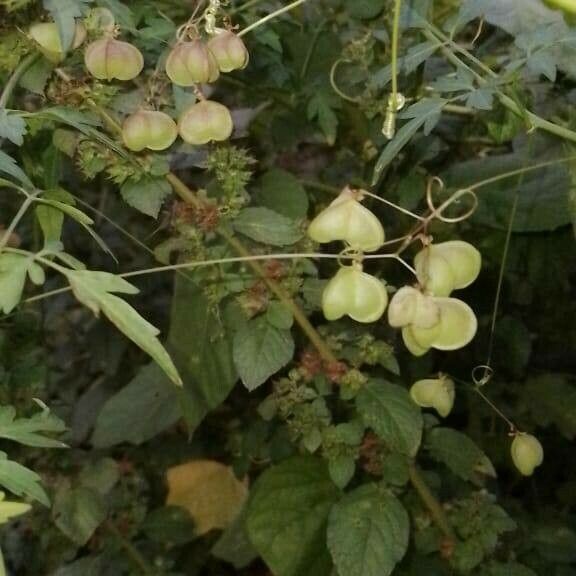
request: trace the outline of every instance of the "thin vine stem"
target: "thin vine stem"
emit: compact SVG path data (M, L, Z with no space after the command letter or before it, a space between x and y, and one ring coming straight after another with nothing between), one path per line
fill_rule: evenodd
M243 29L237 35L241 37L264 24L277 17L289 11L306 2L308 0L296 0L288 5L269 14Z
M29 208L35 200L35 195L29 194L26 198L13 218L10 224L3 234L0 238L0 253L5 250L6 246L20 221L24 216Z

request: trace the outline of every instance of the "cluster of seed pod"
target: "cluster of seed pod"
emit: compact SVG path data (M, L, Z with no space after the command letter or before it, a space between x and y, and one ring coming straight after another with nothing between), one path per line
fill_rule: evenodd
M222 104L202 98L182 112L177 124L164 112L142 109L131 115L125 120L123 128L123 139L126 146L133 151L148 149L158 151L170 147L179 134L184 141L193 145L202 145L210 142L227 140L233 132L233 121L229 110ZM241 38L231 31L216 29L206 43L199 39L185 40L179 39L168 55L165 66L166 74L175 85L186 87L215 82L220 74L243 68L247 65L249 57L248 52ZM132 44L116 39L113 25L98 39L91 42L85 49L84 62L89 74L100 80L113 80L128 81L138 77L144 66L143 54ZM38 45L47 58L56 63L61 62L65 57L56 23L36 23L29 30L30 36ZM86 28L78 21L72 47L77 49L86 39Z
M479 275L481 264L481 254L470 244L460 241L452 241L426 247L414 258L418 281L417 287L406 286L394 294L388 306L388 293L384 284L378 279L364 272L360 262L354 262L350 267L342 267L328 283L323 293L322 306L326 319L335 320L347 315L357 321L367 323L379 320L388 307L388 319L391 326L401 328L404 341L409 351L416 356L422 355L432 348L443 350L456 350L468 344L476 334L477 320L471 308L460 300L449 297L452 291L470 285ZM361 204L362 191L354 191L347 188L323 211L311 223L308 230L310 238L320 243L343 241L352 250L362 254L376 251L382 247L385 241L385 232L379 219L369 210Z

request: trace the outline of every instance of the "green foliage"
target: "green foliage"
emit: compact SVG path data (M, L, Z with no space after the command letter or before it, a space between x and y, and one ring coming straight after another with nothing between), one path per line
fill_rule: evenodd
M249 538L256 549L273 571L280 576L297 576L303 573L312 573L329 576L331 569L331 563L325 541L328 515L332 506L339 497L339 491L331 482L325 465L321 461L311 458L294 458L268 470L254 486L247 514L247 526Z
M575 16L544 0L403 1L397 31L393 0L319 0L315 2L206 2L192 15L189 4L173 1L1 0L0 55L0 434L0 522L3 526L1 573L62 576L199 575L350 576L575 576L576 526L572 444L576 433L574 290L576 209L574 143ZM402 287L411 287L431 303L422 266L413 277L414 257L426 245L452 240L471 242L482 254L479 280L453 295L470 305L479 322L476 337L463 349L411 356L391 316L372 323L324 319L323 290L342 266L353 265L381 283L380 300L395 298ZM162 111L174 120L204 97L227 106L235 126L231 139L194 147L178 138L168 149L133 153L124 146L123 122L138 109ZM239 32L250 56L248 65L205 85L176 87L166 76L164 62L178 39L209 41L213 26ZM98 80L86 72L83 53L91 43L111 34L141 51L145 67L133 81ZM349 210L333 211L336 237L361 236L370 223L385 230L382 248L366 255L341 242L315 243L307 233L309 223L345 190ZM445 374L455 382L454 406L445 418L417 406L408 393L414 382ZM533 434L543 445L544 461L529 480L513 469L511 431ZM49 62L26 32L33 22L55 22L65 53L59 63ZM169 476L183 465L189 475L182 484L197 487L185 507L169 505L174 486ZM223 510L226 499L210 469L221 468L237 491L236 507ZM407 100L394 114L389 99L394 85ZM228 517L202 536L203 518ZM365 305L367 295L350 287L343 295ZM72 47L77 25L87 28L83 46ZM410 322L432 322L419 308ZM392 59L395 31L399 37L397 62Z

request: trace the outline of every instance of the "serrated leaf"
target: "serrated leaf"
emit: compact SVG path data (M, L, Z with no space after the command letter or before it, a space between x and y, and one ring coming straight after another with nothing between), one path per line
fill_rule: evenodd
M99 448L105 448L126 442L135 445L139 445L149 440L176 423L182 415L176 388L170 385L170 381L157 364L151 363L141 369L129 383L104 404L98 416L92 438L92 443Z
M329 517L327 537L328 546L339 576L389 576L406 553L409 537L409 519L406 511L398 499L381 487L369 483L349 493L333 507Z
M91 3L91 0L43 0L43 6L52 16L56 24L57 24L63 51L67 51L70 47L74 38L75 32L75 19L83 16L87 9L86 4Z
M330 479L325 465L321 460L310 457L296 457L266 470L254 485L247 510L247 529L250 540L273 573L277 576L301 576L305 574L313 574L317 576L329 576L331 572L331 562L326 546L326 524L330 510L341 494Z
M41 484L41 479L38 474L16 462L9 460L6 453L0 451L0 485L4 487L17 496L26 496L38 501L46 506L50 504L48 497Z
M154 359L176 385L181 386L182 381L172 360L158 339L159 330L142 318L128 303L111 293L114 292L133 294L139 292L136 288L121 278L108 273L83 270L70 270L65 273L76 298L83 304L92 310L97 316L101 312L126 336Z
M264 317L260 317L246 322L244 326L239 329L234 338L233 347L233 354L234 362L243 383L249 390L253 390L262 384L271 376L281 369L292 359L294 352L294 343L290 330L282 330L272 326Z
M69 538L79 546L84 546L92 536L94 532L107 517L107 510L105 501L99 493L86 487L79 487L73 488L63 487L56 494L52 513L56 526Z
M449 428L434 428L427 434L428 446L431 456L436 460L443 463L455 474L465 480L469 481L478 480L480 475L497 476L494 468L490 461L481 449L465 434Z
M11 406L2 406L0 409L0 437L12 440L28 446L49 448L50 447L65 447L64 443L45 436L46 433L62 433L66 428L64 422L47 410L39 412L28 418L17 418L15 409Z
M234 229L255 241L274 246L288 246L293 244L302 238L303 232L293 220L264 207L250 207L242 210L233 222Z
M164 201L172 192L172 188L168 181L164 178L155 178L146 176L137 180L129 179L123 184L120 190L122 197L127 204L145 214L154 218L157 218Z
M265 173L258 182L258 189L253 199L259 204L282 215L295 220L305 218L308 211L308 196L306 191L297 178L290 173L280 169L272 169Z
M419 448L422 435L423 422L421 412L411 399L405 388L378 380L370 380L362 389L356 398L356 404L358 411L367 427L371 427L374 431L391 449L410 456L415 456Z
M310 121L316 119L321 129L324 134L329 145L333 145L336 139L338 124L338 118L334 110L338 101L334 101L329 94L320 91L315 93L309 101L307 108L307 116Z
M23 138L26 133L26 123L22 118L14 114L9 114L6 110L0 109L0 138L6 138L19 147L23 144Z

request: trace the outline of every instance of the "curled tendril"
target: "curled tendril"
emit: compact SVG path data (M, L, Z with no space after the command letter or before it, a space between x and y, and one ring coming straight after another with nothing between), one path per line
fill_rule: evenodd
M471 374L474 384L478 387L482 387L490 382L494 374L493 368L488 365L478 365L473 369Z
M336 80L336 72L339 66L344 63L351 63L352 61L348 59L344 58L340 58L334 62L331 68L329 77L330 79L330 83L334 91L342 98L347 101L355 103L360 103L360 98L351 96L342 91L338 86Z
M337 260L338 264L342 267L350 266L354 266L356 264L361 264L364 259L363 253L357 251L350 247L345 247L339 254ZM345 259L346 263L343 261Z
M473 190L469 188L465 188L457 190L445 201L441 205L437 207L434 202L433 198L435 186L439 193L445 189L445 183L438 177L432 177L428 183L426 193L426 202L431 212L430 219L435 218L443 222L452 224L464 221L474 214L478 206L478 200L477 196ZM453 217L444 216L443 213L452 205L458 202L466 196L471 197L472 205L466 212L460 215Z

